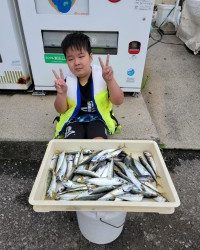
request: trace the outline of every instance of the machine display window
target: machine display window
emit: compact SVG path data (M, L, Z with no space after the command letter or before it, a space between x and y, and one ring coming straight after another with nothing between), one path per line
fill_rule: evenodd
M59 14L78 15L88 15L89 13L89 0L34 0L35 4L36 13L39 14Z
M114 31L109 32L109 31L105 32L81 31L88 36L89 36L91 44L93 54L107 54L116 55L118 50L118 40L119 32L112 32ZM62 53L61 44L62 40L64 39L66 35L72 32L73 31L52 31L42 30L42 36L44 51L46 53Z

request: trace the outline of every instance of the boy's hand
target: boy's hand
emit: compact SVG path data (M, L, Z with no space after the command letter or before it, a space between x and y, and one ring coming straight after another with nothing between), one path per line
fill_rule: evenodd
M57 74L55 70L52 70L53 73L56 79L54 82L55 82L55 87L57 91L59 94L63 94L67 92L67 85L64 80L64 76L61 68L60 70L59 68L60 76Z
M101 58L99 56L99 61L102 68L102 75L107 84L112 81L114 77L113 76L113 70L111 66L109 66L109 53L107 56L105 66Z

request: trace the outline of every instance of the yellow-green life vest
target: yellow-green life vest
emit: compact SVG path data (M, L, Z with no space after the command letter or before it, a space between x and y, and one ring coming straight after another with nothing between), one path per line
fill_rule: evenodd
M112 110L113 106L109 99L109 95L106 83L102 76L102 70L100 66L94 65L92 67L92 76L93 80L92 89L92 98L95 104L97 111L99 115L105 123L109 134L119 133L121 131L121 127L115 117ZM68 124L72 119L76 117L80 110L81 106L81 99L79 86L77 77L69 71L66 77L66 81L68 88L66 101L68 106L68 110L64 113L60 114L56 125L55 138L63 138L65 133L66 128Z

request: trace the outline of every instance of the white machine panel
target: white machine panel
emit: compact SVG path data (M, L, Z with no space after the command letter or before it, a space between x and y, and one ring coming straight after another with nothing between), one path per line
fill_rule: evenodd
M114 70L116 78L121 88L126 92L140 92L146 55L153 10L153 0L120 0L116 1L110 0L42 0L18 0L19 7L27 46L36 90L55 90L54 85L54 77L52 73L52 69L58 70L60 67L65 72L67 66L65 58L61 51L60 44L68 32L79 31L83 32L89 36L91 41L93 56L93 63L99 65L98 56L105 60L106 54L110 54L110 64Z
M22 36L22 32L18 18L17 10L16 1L10 0L0 1L0 31L1 35L0 48L0 89L13 89L20 90L20 89L24 90L28 88L31 84L30 77L30 72L28 64L27 54L25 48L24 41Z

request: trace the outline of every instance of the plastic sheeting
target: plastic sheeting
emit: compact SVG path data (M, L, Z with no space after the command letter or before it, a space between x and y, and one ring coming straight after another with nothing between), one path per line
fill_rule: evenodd
M196 54L200 51L200 0L185 0L182 11L180 23L176 35L184 42L186 46Z

